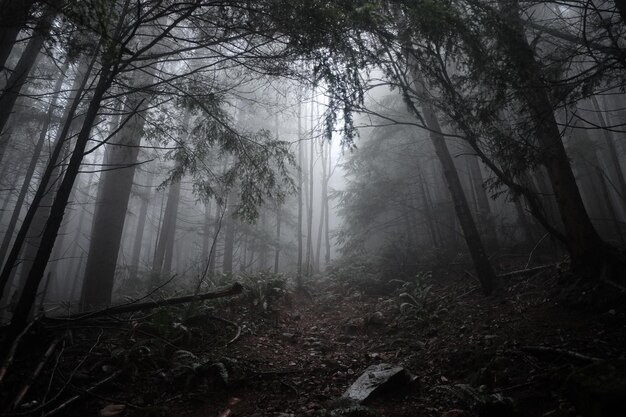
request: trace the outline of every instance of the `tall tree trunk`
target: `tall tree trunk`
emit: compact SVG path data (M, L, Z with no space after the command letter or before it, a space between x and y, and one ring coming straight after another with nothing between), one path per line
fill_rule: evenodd
M303 209L303 166L304 160L303 156L302 133L302 107L301 100L298 100L298 109L297 113L298 123L298 176L298 209L297 234L298 245L297 266L297 285L302 288L302 270L303 240L302 231Z
M152 84L153 76L137 71L134 75L133 86L140 91L131 94L126 98L123 114L128 115L125 125L107 143L102 174L99 183L98 193L85 272L85 276L82 293L83 309L89 309L110 304L114 284L117 261L139 150L145 122L145 118L142 113L147 110L150 94L140 89Z
M156 254L153 263L153 270L156 274L169 273L171 268L175 239L178 210L180 194L180 181L174 181L169 187L163 220L159 236Z
M519 17L518 0L499 0L502 13L509 17L507 21L509 26L514 22L506 40L502 42L507 48L506 52L517 72L518 79L522 83L519 87L524 89L524 97L533 120L536 135L541 150L542 158L541 162L546 168L556 199L563 224L570 254L572 270L576 273L591 277L598 277L604 267L617 261L613 251L608 244L601 239L594 227L586 211L565 150L546 88L542 87L543 83L538 63L535 59L534 52L525 36Z
M51 101L42 126L39 137L36 144L28 167L26 171L23 183L17 198L15 206L4 236L0 249L0 266L4 260L15 230L16 225L27 193L31 185L31 181L39 160L40 155L48 133L62 85L65 79L65 73L68 67L68 62L66 61L61 70L61 73L55 84L53 96Z
M484 182L480 166L477 157L472 154L465 158L467 168L470 175L470 182L475 199L478 212L478 216L479 222L483 225L482 230L483 234L486 238L488 247L495 248L499 247L495 222L494 222L489 202L489 198L484 187Z
M314 193L314 176L313 172L314 168L314 145L313 134L311 134L310 143L309 159L308 180L309 187L308 188L307 224L307 237L306 260L306 275L309 276L312 274L312 261L313 239L313 215ZM311 116L310 121L311 129L311 133L313 133L313 111L314 89L312 89L311 100Z
M209 200L204 206L205 210L203 230L202 239L202 246L201 259L205 262L209 262L210 253L211 229L211 218L210 214L211 210L211 201Z
M224 246L222 265L222 272L225 274L231 274L233 271L233 257L235 234L235 220L232 216L234 205L229 205L226 215L226 224Z
M51 6L46 8L43 15L34 29L31 38L17 64L7 82L6 87L0 96L0 138L12 113L14 105L26 81L38 58L45 39L48 35L57 12L55 8ZM4 153L4 149L6 146L6 141L0 141L0 153Z
M31 247L38 252L39 243L50 212L50 207L53 201L53 193L48 189L48 185L58 172L57 161L64 147L64 141L69 135L74 123L73 119L81 100L81 95L84 90L91 68L95 60L95 56L90 65L87 59L84 66L80 65L75 77L68 103L62 118L59 131L56 138L45 170L41 177L39 185L14 241L3 267L0 277L0 298L4 295L18 257L21 252L28 235L35 236L37 240ZM94 120L97 115L97 108L95 111Z
M331 258L330 229L329 228L330 220L329 222L330 215L329 204L328 187L332 173L332 147L330 143L328 145L327 161L328 163L326 176L324 184L324 198L323 202L325 215L325 230L324 234L325 244L325 265L329 265Z
M282 206L278 201L276 204L276 231L274 265L274 273L277 274L279 270L280 257L281 247L281 234Z
M209 266L208 273L211 277L215 275L216 269L217 249L217 245L219 241L219 237L221 230L222 225L223 217L225 213L222 209L220 205L216 203L215 216L213 229L214 231L213 241L211 245L211 248L209 256Z
M323 142L321 142L321 158L322 172L321 187L320 210L320 214L317 238L317 243L315 255L315 267L317 271L321 270L320 263L321 253L323 234L323 228L325 221L325 199L327 196L326 187L327 189L326 170L326 150Z
M440 126L433 109L428 103L422 106L422 112L427 125L430 130L430 138L443 169L443 172L454 203L454 208L459 221L483 291L487 295L492 292L496 281L495 275L488 258L473 218L454 163L446 144Z
M472 215L453 160L445 141L440 125L432 105L425 98L421 106L424 121L429 130L429 135L437 156L442 167L444 176L453 201L454 209L460 225L483 291L487 295L492 292L496 283L496 277L488 258L481 238ZM425 87L416 67L413 67L413 82L418 92L425 97ZM411 109L416 112L415 106L411 104Z
M140 193L141 205L137 222L137 227L135 233L130 268L130 275L129 279L132 281L136 281L138 276L141 254L141 250L143 246L143 240L146 222L149 203L152 195L152 187L154 179L154 173L148 172L146 176L147 182L144 190Z
M603 112L596 97L592 95L591 100L601 127L603 128L602 132L606 149L605 155L606 154L608 161L607 165L609 166L613 181L617 181L615 186L622 204L622 209L626 211L626 182L622 168L618 157L618 153L612 132L608 129Z
M52 205L49 218L42 235L41 244L26 280L21 294L14 311L10 326L5 335L4 343L0 349L0 356L4 355L10 348L12 342L26 325L32 307L36 297L38 287L42 279L60 227L62 222L66 206L75 180L79 172L91 131L98 114L101 104L104 95L112 83L112 74L111 67L105 63L102 69L85 115L82 127L76 139L75 145L64 176ZM46 187L39 187L32 206L37 208L38 204L37 198L41 199ZM58 154L50 159L56 160ZM60 151L60 147L54 151Z
M25 27L30 15L30 10L35 0L3 0L0 4L0 10L3 10L0 14L0 74L6 67L6 62L15 44L19 32Z

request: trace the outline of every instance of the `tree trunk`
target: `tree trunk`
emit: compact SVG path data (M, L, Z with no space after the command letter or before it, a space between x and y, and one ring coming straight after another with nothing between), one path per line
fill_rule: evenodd
M148 106L150 94L140 90L126 97L123 114L128 115L126 122L112 139L108 141L106 148L103 169L100 179L88 255L86 265L82 296L83 308L99 307L110 304L115 277L116 267L139 150L145 122L143 114ZM153 77L143 72L135 72L133 86L138 89L152 84Z
M225 274L232 274L233 270L233 255L235 235L235 220L232 216L233 206L231 204L227 211L226 216L227 216L226 220L227 224L226 225L223 256L222 265L222 272Z
M302 136L302 107L301 100L298 100L298 109L297 113L298 123L298 176L298 209L297 234L298 247L297 264L297 283L298 287L302 287L302 266L303 244L302 238L303 202L303 173L302 169L304 161L303 155Z
M281 204L277 202L276 205L276 237L275 246L274 269L274 273L277 274L279 270L280 255L281 249L281 224L282 208Z
M455 166L447 146L438 121L432 108L428 103L422 106L422 112L426 123L430 131L430 138L443 169L445 179L454 203L454 208L459 221L483 291L486 295L490 294L493 290L496 280L495 274L491 266L473 218Z
M53 200L53 195L48 188L48 184L58 171L57 161L64 147L64 142L74 124L74 116L81 101L81 94L84 90L91 67L86 59L79 67L72 87L72 91L68 100L69 105L64 112L57 135L45 170L40 179L40 183L18 232L0 275L0 298L4 295L15 265L29 233L37 239L32 246L35 256L38 248Z
M619 160L614 138L612 132L608 130L604 115L596 97L592 95L591 100L601 127L603 128L602 132L606 149L605 153L608 157L608 161L607 165L610 167L609 171L611 172L613 179L616 183L615 187L621 201L623 210L626 210L626 182L622 168Z
M510 22L516 22L507 39L502 43L508 48L507 53L517 71L517 75L521 84L519 88L524 88L524 97L532 118L542 157L541 163L545 166L554 192L563 224L570 254L572 270L580 275L598 277L605 265L616 262L612 249L602 240L595 229L586 211L563 144L546 88L542 86L543 82L534 53L526 38L519 19L518 0L499 0L502 12L511 18Z
M495 222L494 222L489 202L489 198L484 187L484 181L478 159L475 155L468 155L465 159L470 178L470 182L475 200L478 213L477 217L482 227L483 236L486 236L487 246L493 248L499 247L498 243L498 239Z
M329 265L331 258L331 251L329 221L330 215L329 208L328 186L332 172L332 156L331 152L332 148L331 144L329 142L328 148L328 152L327 156L328 162L327 172L325 180L324 195L324 202L323 200L325 215L325 265Z
M171 273L171 268L175 239L179 200L180 196L180 181L176 181L170 184L161 228L158 241L157 249L153 264L153 270L156 274L167 273Z
M25 27L30 15L30 10L35 0L3 0L0 4L0 9L2 12L0 15L0 74L6 67L6 62L15 44L18 35L21 29Z
M26 47L16 66L13 70L4 90L0 96L0 136L4 131L8 120L11 115L15 103L26 81L38 58L45 39L48 35L57 12L54 7L46 7L43 15L34 29L31 38ZM3 153L6 142L2 141L0 144L0 153Z
M44 274L58 232L62 222L66 206L75 180L79 172L86 147L104 95L112 83L111 66L104 64L86 112L82 127L77 137L72 155L68 163L66 173L60 185L50 211L50 216L43 232L41 242L35 259L28 275L21 294L13 314L10 326L5 335L4 342L0 351L2 357L9 349L12 341L22 330L26 326L30 312L37 294L37 290ZM45 190L40 186L35 197L39 199ZM33 207L37 207L39 201L34 201ZM56 160L56 156L50 159Z
M154 179L154 173L150 172L147 175L147 181L145 189L140 193L141 205L137 223L137 227L135 233L132 253L131 257L130 274L129 280L136 281L138 276L141 254L141 250L143 246L143 240L149 203L152 195L152 187Z
M31 185L31 181L39 160L40 155L47 135L49 131L51 121L56 108L56 104L60 93L61 88L65 79L65 73L68 67L68 62L66 61L61 70L61 73L55 84L53 96L47 113L42 126L38 140L36 144L28 167L26 171L23 183L17 198L15 206L4 236L0 250L0 266L4 262L10 242L12 239L19 216L27 193Z

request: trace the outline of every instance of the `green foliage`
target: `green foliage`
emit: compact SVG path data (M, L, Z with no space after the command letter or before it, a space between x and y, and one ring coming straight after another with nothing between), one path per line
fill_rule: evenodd
M238 276L238 280L244 287L244 300L255 309L261 313L265 313L270 311L279 303L284 300L288 292L287 287L287 278L281 274L276 274L266 271L253 273L244 273Z
M401 285L396 291L401 302L400 307L401 312L409 314L419 318L427 318L433 311L433 302L431 295L432 284L430 282L432 279L432 271L424 271L418 273L412 281L403 281L395 280Z

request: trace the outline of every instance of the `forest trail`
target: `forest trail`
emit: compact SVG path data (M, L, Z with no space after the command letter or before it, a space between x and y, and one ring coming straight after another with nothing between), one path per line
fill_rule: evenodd
M312 288L313 299L297 295L279 309L278 317L263 324L249 322L241 337L224 355L236 361L239 374L231 387L201 395L204 404L190 414L194 416L332 416L345 415L332 408L342 406L336 401L368 366L378 363L388 363L405 367L417 380L397 391L397 395L375 398L368 403L369 411L350 415L415 416L480 416L503 415L536 416L572 416L572 404L564 396L563 383L572 370L588 363L587 358L616 358L622 355L626 340L625 316L612 308L602 312L589 304L579 304L585 298L580 289L567 294L557 290L557 277L553 271L543 271L534 275L509 279L495 296L486 299L466 277L450 276L432 282L430 301L420 313L414 310L401 313L398 291L366 295L377 287L372 283L364 283L361 288L318 285Z
M478 285L460 271L454 273L434 272L412 282L397 280L385 282L359 275L353 280L321 279L307 285L307 293L280 292L281 297L258 298L263 292L254 290L250 282L243 294L198 305L191 316L188 305L172 306L122 317L102 317L59 325L37 323L21 343L27 347L16 358L9 381L4 381L4 400L14 399L37 362L34 358L49 358L38 375L16 411L33 413L43 407L33 399L46 398L50 381L60 378L66 383L42 406L53 415L191 416L196 417L394 416L461 417L529 416L576 417L563 385L572 372L598 359L620 359L626 342L626 316L622 294L605 288L567 284L568 277L553 268L505 279L494 295L485 298ZM350 409L346 402L337 400L369 366L382 363L405 367L416 379L370 400L361 409ZM274 291L272 280L265 288Z

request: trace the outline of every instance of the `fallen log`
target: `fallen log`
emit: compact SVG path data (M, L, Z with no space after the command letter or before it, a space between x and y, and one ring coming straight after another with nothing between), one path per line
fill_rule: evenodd
M147 310L162 307L182 304L194 301L200 301L220 298L240 294L244 287L239 283L235 283L230 286L215 291L194 295L183 296L160 300L138 303L131 303L115 306L100 310L84 312L61 317L46 317L46 320L60 321L75 320L80 320L101 317Z

